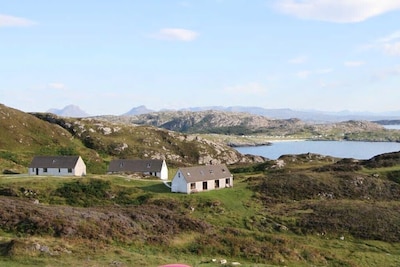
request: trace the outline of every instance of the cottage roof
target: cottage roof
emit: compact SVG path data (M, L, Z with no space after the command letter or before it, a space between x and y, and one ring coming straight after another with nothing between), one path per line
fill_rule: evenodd
M138 160L130 159L118 159L116 160L112 160L109 165L108 172L160 172L162 168L163 160L148 160L136 159Z
M220 164L218 165L206 165L190 167L181 168L179 169L184 176L186 181L189 182L194 182L211 180L227 178L233 177L232 176L225 164Z
M78 159L79 161L80 156L35 156L32 161L29 167L30 168L73 168L76 166Z

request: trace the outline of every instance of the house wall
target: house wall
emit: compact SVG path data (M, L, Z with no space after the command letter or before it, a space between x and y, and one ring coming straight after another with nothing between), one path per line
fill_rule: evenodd
M175 175L172 181L171 188L171 192L176 192L190 194L190 193L206 191L225 188L228 187L233 187L233 177L228 177L212 180L194 182L196 188L192 188L191 183L188 183L180 170L178 170L178 171ZM203 189L203 182L207 183L207 189ZM218 181L220 187L216 188L216 181ZM228 184L226 180L226 179L229 179Z
M74 169L73 170L73 175L76 176L82 176L86 175L86 166L82 158L80 157L79 157L76 165Z
M165 161L164 159L162 165L161 170L161 171L162 172L158 173L160 178L163 180L168 180L168 169Z
M31 175L36 175L36 171L35 173L36 168L28 168L28 174Z
M178 170L171 182L171 192L188 193L186 194L190 193L189 188L190 185L187 182L184 177L184 176L180 170Z
M233 186L233 179L232 177L228 177L226 178L222 178L213 180L201 181L195 183L195 189L192 189L191 184L190 182L188 185L189 192L197 192L206 191L231 187ZM207 183L207 189L203 189L203 184L206 183ZM229 178L229 182L227 183L226 179ZM216 181L218 181L218 188L217 186Z
M74 174L74 169L71 169L71 172L68 172L68 168L47 168L46 172L45 173L45 168L29 168L29 174L32 175L40 175L59 176L73 176Z
M38 175L59 176L82 176L86 175L86 166L81 157L80 156L75 166L75 168L70 169L70 172L68 168L47 168L47 170L45 173L45 168L29 168L29 175Z

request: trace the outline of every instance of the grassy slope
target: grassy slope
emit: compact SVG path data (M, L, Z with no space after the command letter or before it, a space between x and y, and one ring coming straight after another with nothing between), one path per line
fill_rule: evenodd
M16 197L0 197L3 204L0 219L0 265L17 266L107 266L111 265L130 266L154 266L169 262L185 262L194 266L217 266L213 263L200 263L214 258L225 258L229 261L238 261L247 266L268 266L272 265L301 266L400 266L398 234L399 218L399 159L393 157L380 166L375 160L361 166L350 162L332 164L336 159L294 157L283 159L287 164L283 170L271 169L268 164L261 168L251 168L259 172L236 174L234 188L192 195L171 194L159 180L133 180L126 177L93 175L86 178L67 178L15 176L0 176L0 195L12 195ZM0 109L1 126L11 131L1 131L2 148L0 165L13 169L24 169L32 153L69 153L78 151L84 153L84 157L100 160L94 151L86 147L62 128L39 120L32 116L8 109ZM114 228L107 228L111 215L121 219ZM133 227L121 227L140 222L137 234L128 233ZM71 235L67 235L69 227L64 222L76 222ZM51 253L42 252L36 248L38 244L47 247ZM100 220L87 214L98 214L108 219ZM205 229L197 225L199 220L210 226ZM125 235L131 239L125 241L118 238ZM37 205L31 203L37 198L41 204ZM158 215L154 217L148 214L158 211ZM117 142L124 142L124 134L121 137ZM327 198L332 192L335 198ZM90 183L99 180L105 183ZM57 235L58 226L62 231Z
M398 266L400 262L400 244L396 242L388 242L358 238L344 231L329 231L323 235L315 231L300 232L297 223L305 216L313 214L314 210L305 208L322 203L331 205L330 210L338 205L350 207L359 204L367 204L371 201L355 199L350 201L348 197L322 202L320 198L303 196L295 202L283 198L278 201L283 195L275 195L276 203L266 203L259 191L252 189L268 176L271 181L277 172L271 170L265 174L258 172L236 175L234 188L190 195L172 194L159 180L134 180L119 176L94 176L86 179L90 182L93 178L111 182L109 191L115 194L128 191L130 200L141 199L141 206L157 204L161 208L165 207L184 217L202 221L212 226L208 231L182 231L175 235L168 236L168 243L130 242L118 242L111 237L100 240L64 236L59 238L49 235L30 235L12 232L1 232L0 251L3 251L0 263L12 266L42 265L51 266L107 266L115 264L122 266L156 266L163 263L184 262L193 266L219 266L208 261L213 258L240 262L246 266ZM2 176L0 180L0 188L9 188L16 192L24 199L36 198L46 206L55 201L63 205L67 201L62 197L55 198L53 193L65 184L76 182L77 178L41 178ZM289 167L292 173L296 170L311 177L314 169L329 164L322 159L319 163L314 159L306 169L304 160ZM400 170L399 165L390 168L362 169L352 173L359 175L381 174L381 180L386 181L386 173ZM35 242L49 247L51 251L58 251L58 255L50 255L31 248ZM398 205L398 200L382 199L374 202L376 206ZM113 208L118 200L111 200L107 198L101 204ZM37 194L25 196L19 191L21 187ZM10 240L18 241L11 252L8 248ZM325 173L319 177L328 181L335 178ZM265 186L273 185L267 182Z
M48 123L41 120L32 115L5 106L0 104L0 137L0 168L3 172L9 170L14 172L27 173L27 167L31 161L34 155L47 155L51 154L64 155L73 155L80 154L85 161L89 169L101 169L105 170L105 165L102 160L95 151L84 146L81 141L75 138L66 130L57 125Z

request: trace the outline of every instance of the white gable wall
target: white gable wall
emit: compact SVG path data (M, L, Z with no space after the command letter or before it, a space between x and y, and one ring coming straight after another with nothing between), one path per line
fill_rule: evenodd
M189 185L186 180L181 170L178 170L173 179L171 183L171 192L188 193L186 194L190 193L189 189Z
M161 170L159 177L163 180L168 180L168 170L165 160L163 160Z
M81 157L79 157L76 165L74 169L73 170L73 175L76 176L82 176L86 175L86 166Z

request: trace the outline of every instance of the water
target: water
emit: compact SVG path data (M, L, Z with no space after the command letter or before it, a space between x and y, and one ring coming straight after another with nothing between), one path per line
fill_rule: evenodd
M400 130L400 125L381 125L387 129L393 129Z
M372 158L374 156L385 153L400 151L400 143L390 142L367 142L345 141L281 141L279 142L273 142L273 144L269 146L245 147L239 147L235 149L243 154L259 155L271 159L276 159L285 154L296 154L313 153L330 156L341 158L368 159Z

